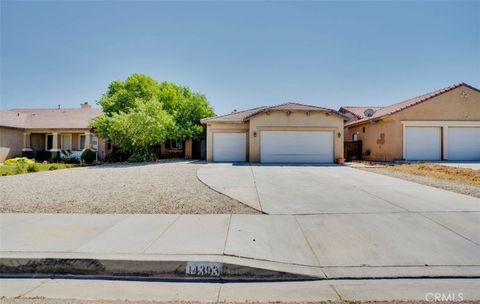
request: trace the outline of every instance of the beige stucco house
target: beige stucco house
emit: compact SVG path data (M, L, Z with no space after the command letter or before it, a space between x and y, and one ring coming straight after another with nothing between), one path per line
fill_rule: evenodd
M50 152L54 155L64 150L70 150L75 156L79 157L82 151L87 148L91 149L98 152L98 158L102 160L111 148L111 144L104 140L98 138L92 131L91 120L101 115L102 113L101 109L93 108L87 103L83 103L80 108L74 109L14 109L6 111L0 111L0 162L13 157L24 156L33 156L40 151L46 151Z
M289 102L281 105L260 107L211 118L204 119L200 122L207 125L207 153L206 157L208 161L242 162L243 161L269 163L332 163L339 158L343 158L343 140L344 122L346 116L337 111L326 108Z
M364 159L371 160L391 161L398 160L445 160L476 161L480 160L480 93L478 89L464 83L460 83L401 102L384 107L373 107L343 106L339 111L349 116L349 120L345 125L345 139L351 141L362 141L362 151Z

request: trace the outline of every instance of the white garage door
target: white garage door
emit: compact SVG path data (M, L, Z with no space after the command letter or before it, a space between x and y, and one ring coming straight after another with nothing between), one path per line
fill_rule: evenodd
M321 131L261 131L261 162L268 163L333 163L333 132Z
M451 128L451 126L448 130L448 143L447 147L448 153L448 160L462 160L466 161L475 160L480 160L480 127L474 128L463 128L457 127Z
M246 161L246 133L213 133L213 160L223 162L241 162Z
M405 160L441 160L441 128L437 127L405 127Z

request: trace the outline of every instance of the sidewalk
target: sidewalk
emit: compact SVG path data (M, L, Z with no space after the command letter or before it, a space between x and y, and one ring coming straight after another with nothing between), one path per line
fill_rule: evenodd
M122 215L42 214L4 214L0 215L1 235L0 251L2 272L11 274L44 271L47 275L51 271L67 273L71 266L81 274L104 275L148 275L154 277L184 276L190 262L217 262L223 265L222 279L230 279L241 276L253 279L278 278L342 278L468 277L480 277L480 246L478 242L478 213L471 213L471 222L442 222L442 214L398 213L372 214L331 214L300 216L278 215ZM462 214L462 219L469 214Z
M229 283L225 284L211 283L182 283L80 280L47 280L25 279L2 279L0 283L0 296L7 298L4 303L10 303L8 299L14 298L21 299L42 299L64 299L71 303L75 303L70 299L83 300L100 300L119 301L123 300L134 301L154 301L163 302L172 301L211 302L297 302L384 301L432 301L437 297L445 302L475 301L480 299L480 279L433 280L429 279L383 280L348 280L297 282L254 283Z

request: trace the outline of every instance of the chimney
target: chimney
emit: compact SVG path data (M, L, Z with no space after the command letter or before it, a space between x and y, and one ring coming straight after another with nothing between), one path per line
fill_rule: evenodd
M81 103L80 105L82 109L85 109L93 107L87 102L83 102L85 103Z
M60 103L59 105L58 103L58 109L62 108L61 107Z

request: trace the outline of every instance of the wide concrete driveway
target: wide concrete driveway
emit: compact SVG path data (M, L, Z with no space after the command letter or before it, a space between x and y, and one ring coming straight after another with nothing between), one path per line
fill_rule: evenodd
M214 189L268 214L285 214L306 215L310 214L363 213L447 212L452 211L463 212L480 211L480 199L435 188L403 180L343 166L275 166L220 164L210 164L200 168L197 173L200 180Z

